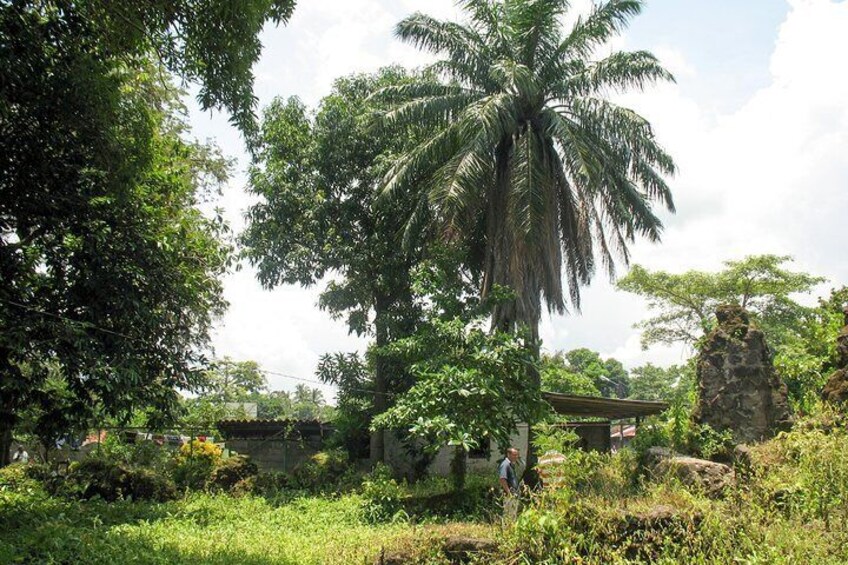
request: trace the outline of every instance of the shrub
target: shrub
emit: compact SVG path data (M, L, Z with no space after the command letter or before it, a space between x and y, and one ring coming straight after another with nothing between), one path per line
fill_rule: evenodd
M130 467L142 467L165 471L172 457L172 453L169 449L159 445L152 441L139 439L131 443L119 434L108 434L105 440L101 443L98 457L122 463Z
M253 493L271 497L278 495L282 491L289 490L292 486L292 481L291 476L283 472L262 472L252 478Z
M153 500L162 501L176 498L176 488L170 479L151 469L129 467L125 464L97 457L87 459L81 462L72 464L68 474L60 488L60 493L77 498L88 499L98 497L109 502L129 497L135 500Z
M42 489L41 483L29 474L29 465L14 463L0 469L0 491L8 490L18 492L34 492Z
M213 470L219 463L221 459L221 447L211 442L202 442L194 440L181 446L179 454L176 458L173 469L173 477L175 482L180 489L202 490L207 485Z
M373 471L362 481L362 489L363 503L362 507L363 519L369 523L377 523L392 520L398 517L402 510L405 490L401 484L391 477L390 468L378 462Z
M353 474L346 451L338 448L317 453L307 461L297 466L292 474L292 482L295 487L310 490L337 489L341 480Z
M239 455L221 461L212 471L207 482L207 488L212 490L219 489L229 491L239 482L254 476L258 474L258 467L247 456Z

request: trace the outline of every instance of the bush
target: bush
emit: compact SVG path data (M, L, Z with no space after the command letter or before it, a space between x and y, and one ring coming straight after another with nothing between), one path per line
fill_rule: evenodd
M165 501L176 497L176 487L170 479L151 469L129 467L123 463L116 462L97 457L87 459L81 462L72 464L68 474L59 489L62 494L82 499L89 499L98 497L109 502L122 499Z
M206 487L213 470L220 463L222 450L219 446L211 442L202 442L194 440L181 446L179 454L176 458L173 469L173 478L176 484L180 489L201 490Z
M363 503L362 507L363 519L369 523L378 523L395 519L401 515L405 490L391 475L390 469L382 463L378 463L370 474L362 481L362 489Z
M268 497L273 497L292 487L292 481L290 475L283 472L262 472L252 478L252 482L253 493Z
M130 467L142 467L165 471L172 458L172 452L167 448L157 444L153 441L138 439L131 443L118 433L110 433L102 443L97 456L101 458L125 464Z
M221 461L212 471L207 482L207 488L214 490L218 489L228 491L232 490L235 485L239 482L254 476L258 474L258 467L247 456L239 455Z
M8 490L18 492L34 492L42 489L41 482L29 475L29 465L18 463L14 463L0 469L0 491Z
M332 449L314 454L308 461L297 466L292 474L293 486L307 490L316 491L328 489L337 490L343 480L349 478L354 474L349 462L347 452L341 449Z

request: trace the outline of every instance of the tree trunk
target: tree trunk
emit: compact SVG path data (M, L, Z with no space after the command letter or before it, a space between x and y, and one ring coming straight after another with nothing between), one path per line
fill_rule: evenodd
M454 488L457 492L462 490L464 488L467 471L467 450L462 446L456 446L450 466L451 478Z
M385 360L378 354L375 359L375 386L373 404L375 416L384 412L388 406L387 402L388 382L387 368ZM388 325L386 318L390 299L382 295L377 295L375 302L375 338L377 349L387 346L389 342ZM372 464L385 461L385 430L379 429L372 432L370 438L370 458Z
M0 467L4 467L11 462L12 433L15 421L15 417L14 414L3 411L0 415Z

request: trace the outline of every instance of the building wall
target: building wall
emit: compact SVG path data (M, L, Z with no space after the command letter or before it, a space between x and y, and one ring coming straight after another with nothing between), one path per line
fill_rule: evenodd
M295 441L276 439L269 440L258 438L260 439L231 439L226 441L227 448L240 454L248 455L261 471L281 471L290 472L301 463L306 461L313 455L321 450L320 442L310 441Z
M397 474L403 476L413 476L413 463L402 444L394 434L387 433L385 440L385 461L393 470ZM467 472L491 473L495 475L498 463L503 459L504 455L495 442L490 442L488 457L479 458L470 456L467 461ZM455 448L451 446L445 446L437 454L427 467L427 474L434 476L450 476L450 465ZM517 431L512 435L510 444L519 450L521 461L526 461L528 452L528 425L522 423L517 426Z

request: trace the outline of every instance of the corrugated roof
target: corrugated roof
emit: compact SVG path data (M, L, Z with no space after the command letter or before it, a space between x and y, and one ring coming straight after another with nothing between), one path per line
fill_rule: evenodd
M576 416L592 416L613 419L621 419L639 417L659 414L668 408L668 404L663 402L625 399L618 399L572 395L549 392L543 392L542 396L554 409L559 415Z

